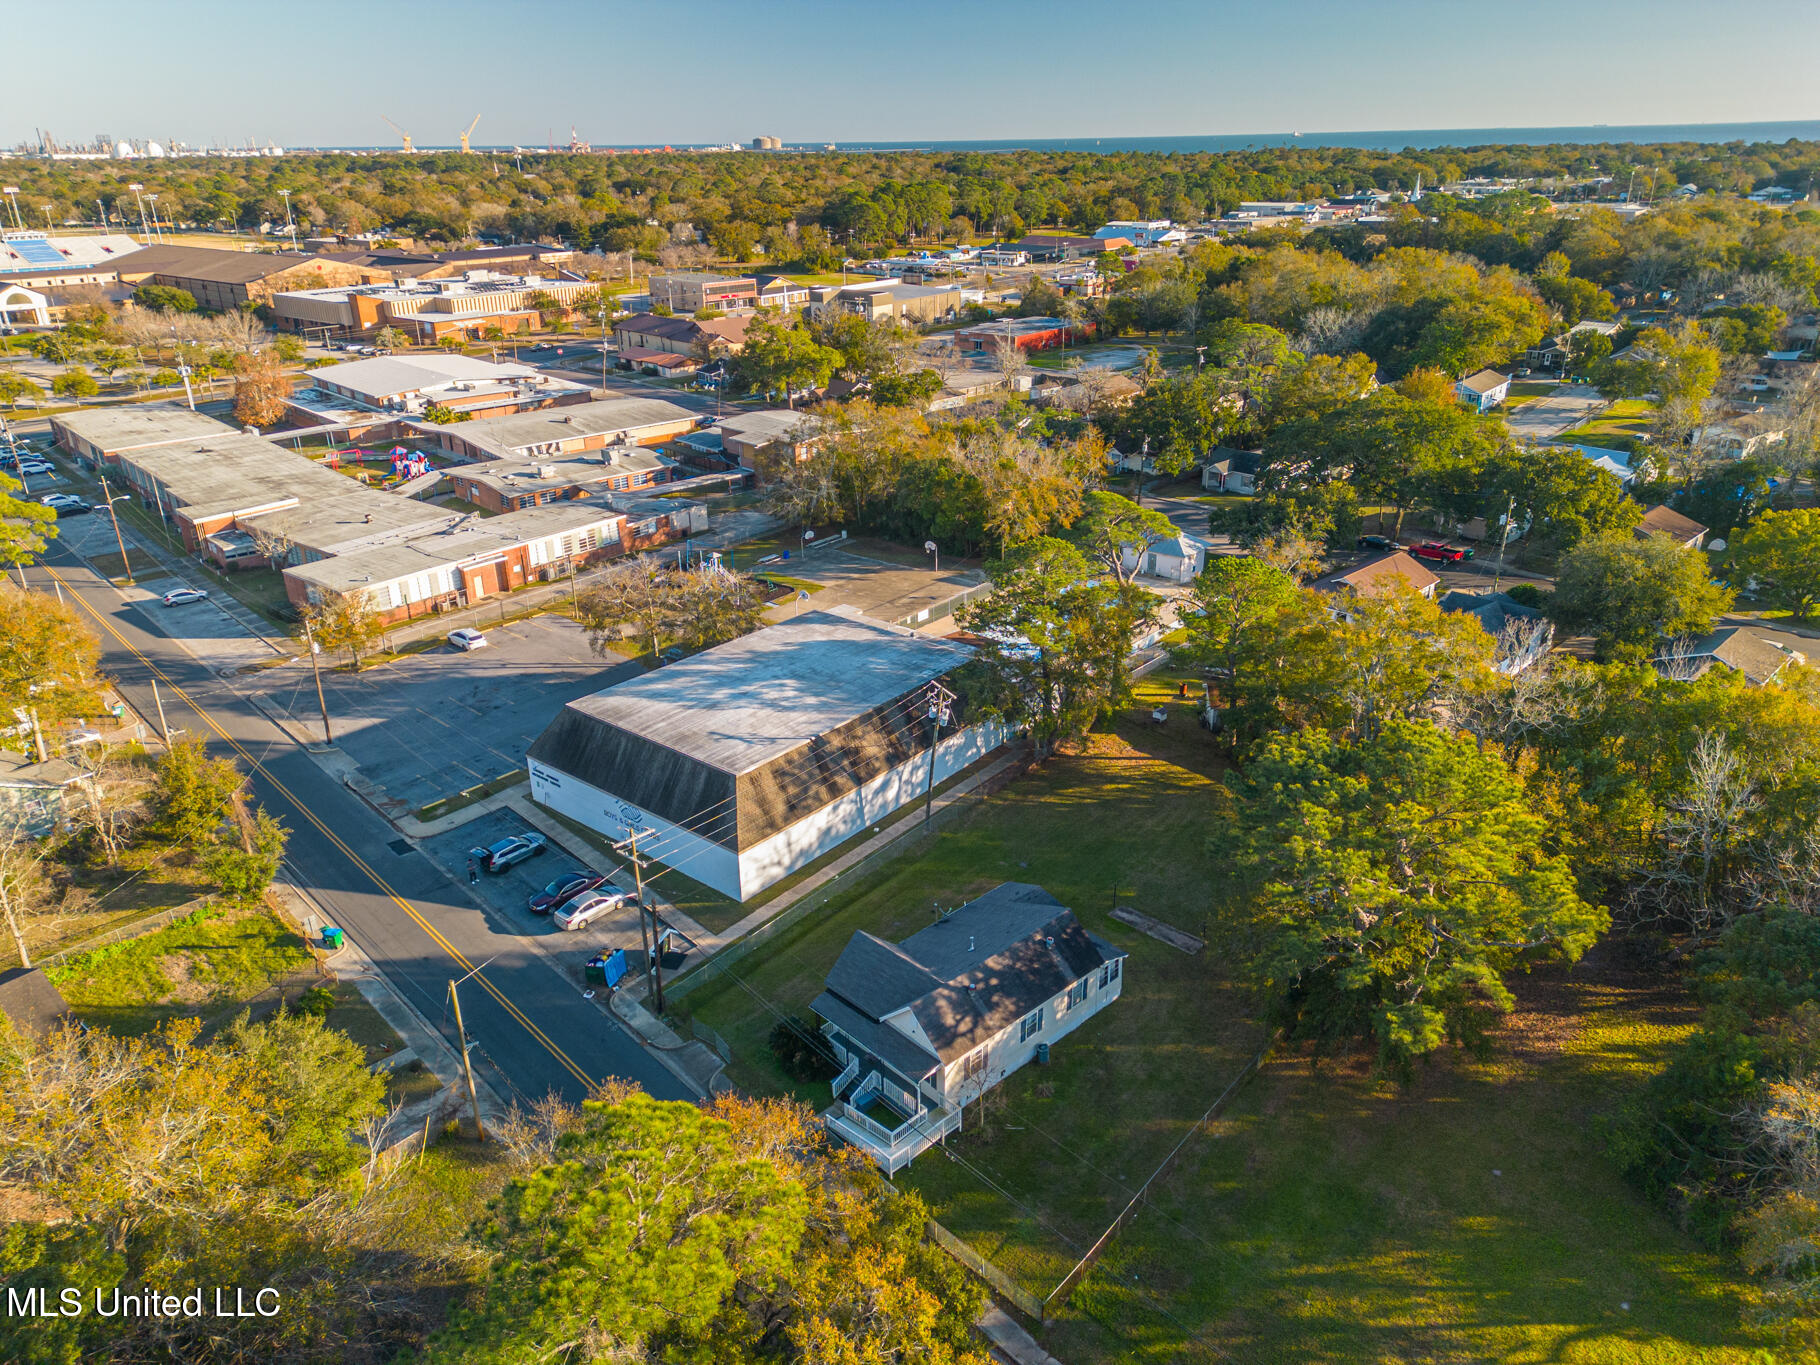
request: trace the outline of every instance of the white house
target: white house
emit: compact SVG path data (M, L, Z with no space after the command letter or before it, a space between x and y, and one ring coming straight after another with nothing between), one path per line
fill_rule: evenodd
M890 1175L962 1125L964 1107L1067 1036L1120 996L1125 951L1085 930L1071 912L1039 886L1004 882L896 945L858 931L836 961L813 1007L843 1069L833 1083L834 1104L821 1116L826 1127L866 1153Z
M1126 572L1135 570L1140 574L1178 583L1189 583L1205 568L1208 551L1208 544L1185 532L1150 542L1141 548L1135 545L1126 545L1121 553Z
M1483 369L1458 381L1455 387L1456 397L1482 414L1501 405L1507 398L1511 377L1493 369Z
M1540 610L1524 606L1504 592L1482 592L1451 590L1441 597L1438 604L1444 612L1471 614L1498 643L1493 666L1500 673L1513 676L1526 670L1547 654L1553 643L1554 629Z
M1001 722L972 717L965 696L930 717L943 692L936 685L973 657L972 647L873 620L850 608L809 612L568 703L528 750L532 798L615 841L646 830L650 856L729 896L745 900L893 812L1003 744L1008 734Z
M1261 462L1261 452L1237 450L1221 447L1216 449L1202 469L1202 484L1208 491L1249 496L1255 492L1255 481Z

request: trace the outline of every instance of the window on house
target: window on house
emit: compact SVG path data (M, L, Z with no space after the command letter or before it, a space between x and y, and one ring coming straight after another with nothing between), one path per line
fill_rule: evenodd
M1085 1002L1088 994L1088 980L1084 978L1070 985L1066 998L1066 1006L1071 1009Z
M1020 1042L1025 1041L1037 1034L1043 1029L1045 1008L1040 1006L1037 1010L1023 1019L1020 1024Z

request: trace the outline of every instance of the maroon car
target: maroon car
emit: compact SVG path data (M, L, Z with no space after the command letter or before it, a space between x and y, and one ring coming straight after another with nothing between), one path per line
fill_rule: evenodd
M1469 548L1457 548L1442 542L1425 542L1414 547L1410 552L1415 558L1450 563L1461 562L1473 558L1473 550Z
M607 876L587 870L578 870L563 874L551 881L528 899L527 906L532 913L550 914L567 901L584 892L591 891L607 882Z

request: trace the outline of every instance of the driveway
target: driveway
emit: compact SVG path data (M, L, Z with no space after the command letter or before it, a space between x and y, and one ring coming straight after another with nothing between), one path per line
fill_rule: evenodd
M1505 414L1507 424L1513 435L1534 440L1542 440L1553 437L1582 423L1609 404L1594 388L1582 386L1560 386L1550 395L1507 410Z
M336 742L358 765L362 776L384 792L375 798L384 809L412 811L463 789L524 767L528 747L566 703L643 671L616 654L603 658L590 649L586 632L567 618L551 615L484 627L488 646L465 654L442 644L353 675L324 667L322 679ZM316 734L321 724L308 659L271 669L250 686L262 687L265 703L288 716L298 732Z

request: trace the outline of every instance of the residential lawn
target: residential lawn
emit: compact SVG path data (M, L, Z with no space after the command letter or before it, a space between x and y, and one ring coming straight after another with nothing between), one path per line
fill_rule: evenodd
M1597 417L1562 435L1559 439L1597 444L1604 438L1621 437L1640 437L1648 434L1653 423L1656 406L1643 399L1620 399L1613 403Z
M905 567L925 569L932 568L934 563L931 555L919 545L907 545L867 536L853 536L840 547L857 555ZM945 570L977 570L983 568L984 559L945 554L940 557Z
M243 909L223 907L214 913L178 923L160 931L76 957L46 971L76 1015L85 1022L120 1034L140 1034L171 1018L197 1016L207 1025L219 1023L269 990L288 988L312 969L312 958L301 937L266 907ZM293 998L303 989L300 984L286 992Z
M1274 1059L1207 1135L1191 1141L1182 1161L1042 1339L1061 1359L1284 1362L1562 1362L1569 1365L1771 1365L1770 1341L1740 1325L1746 1306L1734 1265L1697 1247L1615 1174L1598 1137L1598 1123L1695 1022L1686 997L1560 971L1522 984L1522 1004L1485 1063L1448 1055L1405 1090L1371 1075L1368 1060L1351 1059L1314 1068L1299 1056ZM1077 1116L1057 1114L1055 1130L1068 1142ZM1048 1159L1048 1179L1075 1175ZM1026 1140L1019 1149L1032 1163L1043 1154Z
M1550 381L1526 380L1513 380L1508 391L1507 403L1513 399L1529 399L1552 395L1558 387L1557 383Z
M1553 1362L1575 1365L1769 1365L1768 1343L1744 1328L1735 1266L1698 1248L1619 1178L1600 1145L1599 1124L1696 1021L1686 997L1582 972L1541 974L1520 983L1523 1004L1484 1062L1449 1053L1404 1089L1373 1075L1369 1057L1274 1057L1182 1156L1039 1340L1068 1365L1109 1362ZM897 1179L929 1200L933 1215L1037 1296L1048 1295L1264 1041L1255 1001L1232 976L1241 930L1212 898L1225 798L1216 780L1224 761L1169 675L1152 675L1136 701L1078 755L1059 757L855 884L731 971L679 1003L731 1042L735 1083L827 1106L827 1085L793 1085L773 1063L765 1039L780 1014L806 1014L831 964L856 929L898 941L928 924L934 913L1011 878L1045 885L1096 933L1129 950L1121 1000L1057 1043L1049 1067L1027 1067L998 1088L943 1152L928 1152ZM1209 941L1190 957L1109 918L1116 904L1128 904ZM1160 729L1142 720L1159 703L1169 715Z

